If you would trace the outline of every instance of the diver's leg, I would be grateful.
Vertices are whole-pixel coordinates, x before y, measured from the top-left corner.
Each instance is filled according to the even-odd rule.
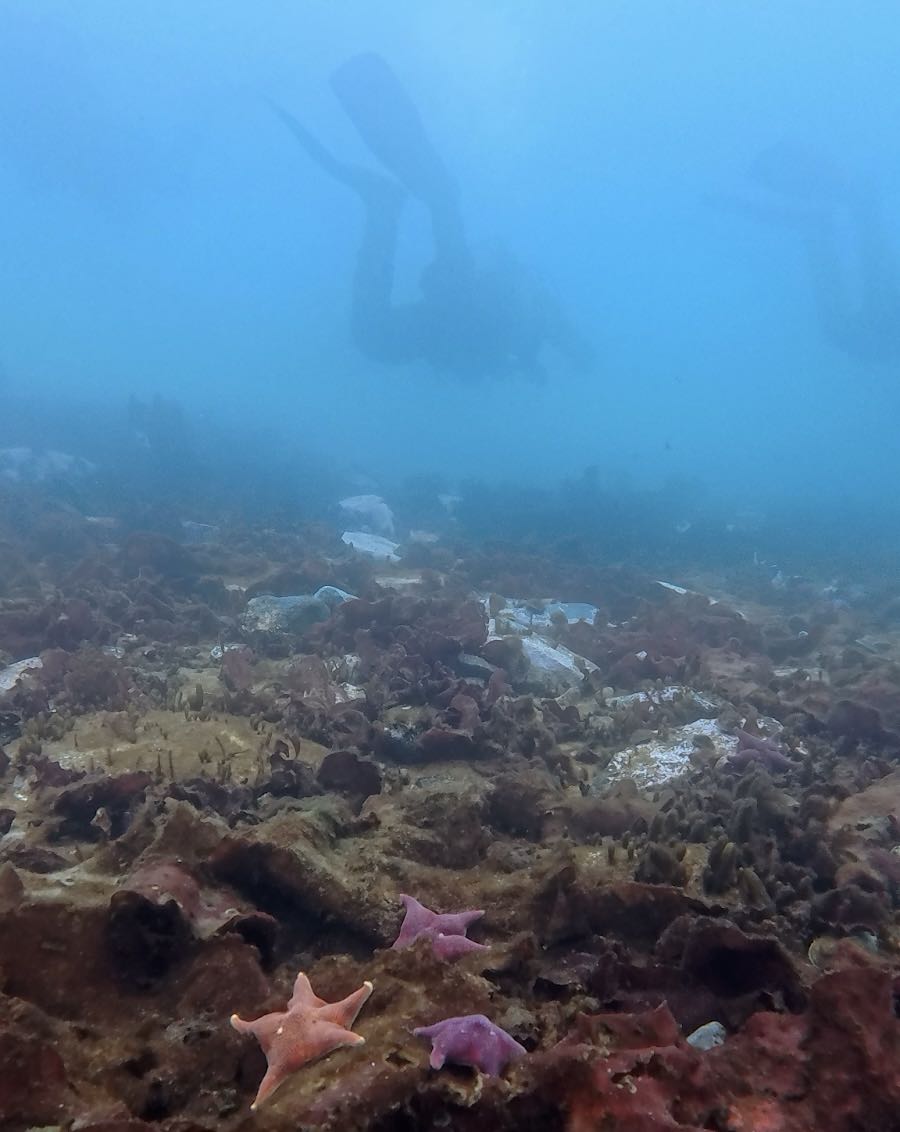
[[[459,190],[456,181],[432,143],[413,99],[389,64],[379,55],[368,52],[353,57],[337,68],[332,77],[332,86],[344,109],[372,154],[410,193],[422,202],[429,211],[435,248],[435,260],[456,273],[469,266],[469,255],[459,203]]]
[[[351,335],[358,348],[371,359],[389,363],[406,361],[419,355],[416,337],[412,332],[414,324],[406,312],[395,307],[391,302],[399,224],[405,192],[396,182],[378,172],[338,160],[291,114],[273,103],[273,108],[310,158],[331,177],[357,194],[364,208],[364,227],[353,278],[351,313]]]
[[[817,317],[824,335],[833,343],[843,346],[846,341],[847,329],[853,317],[846,277],[836,234],[834,208],[816,207],[802,201],[777,199],[759,199],[749,194],[708,194],[706,202],[718,208],[740,213],[753,220],[792,232],[800,239],[806,259]]]
[[[860,269],[862,307],[873,315],[900,319],[900,264],[882,216],[880,204],[874,194],[861,194],[851,207],[851,219],[856,237]]]
[[[849,292],[847,276],[838,245],[835,215],[819,213],[809,220],[804,233],[804,242],[816,310],[823,334],[834,345],[851,352],[856,318],[853,301]]]
[[[332,86],[345,111],[371,153],[409,192],[427,204],[437,197],[444,198],[456,193],[454,179],[431,142],[414,101],[388,63],[378,54],[367,52],[353,57],[337,68],[331,78]]]
[[[378,194],[363,195],[365,206],[364,229],[354,272],[351,312],[351,333],[356,346],[372,360],[388,363],[408,362],[419,356],[418,342],[406,310],[395,306],[392,302],[396,250],[402,197],[389,198]]]

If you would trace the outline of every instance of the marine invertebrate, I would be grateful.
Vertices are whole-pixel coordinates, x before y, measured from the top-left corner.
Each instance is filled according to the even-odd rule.
[[[486,946],[468,939],[465,935],[469,925],[484,915],[483,910],[470,910],[453,914],[441,914],[433,912],[411,896],[401,894],[399,898],[407,910],[397,938],[392,945],[392,949],[399,950],[409,947],[418,939],[423,937],[430,938],[434,955],[443,960],[453,960],[474,951],[487,950]]]
[[[738,749],[728,757],[729,765],[743,770],[755,762],[761,763],[769,770],[779,772],[792,769],[795,764],[784,752],[775,739],[753,735],[739,728],[735,730],[739,741]]]
[[[509,1062],[519,1059],[526,1054],[525,1048],[505,1031],[488,1019],[485,1015],[477,1014],[448,1018],[427,1027],[416,1028],[413,1032],[416,1036],[432,1040],[430,1064],[433,1069],[441,1069],[446,1061],[473,1067],[488,1075],[501,1076]]]
[[[254,1034],[266,1056],[268,1067],[251,1108],[255,1110],[294,1072],[309,1062],[324,1056],[343,1046],[363,1045],[366,1039],[350,1030],[361,1008],[372,994],[373,984],[367,981],[356,991],[336,1003],[329,1003],[315,995],[307,976],[300,971],[295,982],[292,996],[285,1011],[266,1014],[253,1021],[246,1021],[234,1014],[229,1021],[238,1032]]]

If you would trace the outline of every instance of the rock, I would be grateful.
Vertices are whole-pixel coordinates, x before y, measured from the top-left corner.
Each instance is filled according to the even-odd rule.
[[[421,546],[435,546],[440,540],[440,536],[433,532],[421,529],[414,529],[409,532],[408,543]]]
[[[363,530],[381,536],[391,537],[395,534],[394,516],[388,505],[380,496],[372,494],[363,494],[346,498],[340,501],[339,506],[349,517],[358,522]]]
[[[368,797],[382,792],[382,774],[376,763],[362,757],[352,750],[336,750],[330,752],[324,757],[317,773],[317,779],[324,788],[348,795],[359,800],[360,804]]]
[[[0,711],[0,748],[5,744],[9,743],[20,737],[22,732],[22,721],[20,715],[15,712]],[[0,774],[4,771],[4,767],[0,766]]]
[[[328,603],[314,595],[299,595],[279,597],[271,595],[261,595],[250,600],[241,618],[242,629],[249,632],[288,633],[303,632],[316,622],[327,620],[330,615],[330,609]]]
[[[809,946],[807,954],[810,963],[820,971],[838,970],[842,967],[863,965],[864,958],[879,955],[878,937],[873,932],[859,932],[851,936],[822,935],[815,938]]]
[[[332,608],[349,600],[355,600],[355,595],[334,586],[328,585],[324,585],[315,591],[314,597]]]
[[[725,1028],[719,1021],[711,1021],[697,1028],[686,1039],[688,1044],[701,1051],[706,1051],[723,1044],[727,1036]]]
[[[504,598],[502,607],[496,611],[489,623],[489,632],[499,634],[518,633],[527,634],[550,629],[557,621],[564,619],[566,624],[574,624],[580,621],[592,623],[599,612],[598,608],[588,603],[572,602],[562,602],[551,599],[542,599],[532,602]],[[482,595],[481,599],[486,608],[490,609],[491,597]]]
[[[69,481],[85,479],[97,471],[96,465],[82,458],[57,450],[38,450],[26,447],[0,449],[0,478],[8,481],[35,484],[56,480]]]
[[[230,651],[241,650],[246,648],[245,644],[234,642],[228,642],[228,643],[217,645],[212,648],[209,653],[210,659],[216,661],[222,661],[225,653]]]
[[[65,1065],[53,1042],[31,1033],[28,1021],[17,1019],[3,1023],[0,1033],[0,1060],[5,1067],[0,1088],[0,1124],[7,1127],[51,1126],[66,1110],[71,1111],[75,1096],[69,1084]]]
[[[277,922],[273,917],[254,908],[245,908],[232,893],[201,886],[193,875],[182,865],[174,861],[152,860],[141,865],[128,877],[123,880],[111,900],[111,909],[118,900],[122,907],[128,906],[140,921],[147,922],[153,918],[148,909],[141,910],[141,901],[160,909],[170,902],[175,904],[194,937],[205,940],[224,933],[234,932],[257,946],[264,959],[268,960],[273,952],[277,931]],[[121,901],[123,893],[140,900]]]
[[[497,668],[485,659],[476,655],[467,653],[460,653],[453,664],[454,671],[461,677],[489,680]]]
[[[900,796],[900,770],[894,770],[863,790],[845,799],[836,810],[829,824],[835,831],[846,825],[859,830],[877,827],[884,821],[897,814],[898,800]]]
[[[637,703],[672,703],[680,700],[684,705],[697,713],[698,717],[706,716],[710,718],[719,714],[725,705],[722,700],[680,685],[670,685],[654,691],[650,693],[643,691],[613,697],[608,700],[609,707],[625,707]]]
[[[0,865],[0,912],[6,912],[18,906],[25,897],[25,886],[12,864],[7,861]]]
[[[343,542],[359,553],[364,554],[377,560],[395,563],[401,561],[396,552],[400,545],[380,535],[362,531],[344,531],[341,537]]]
[[[524,682],[537,687],[542,692],[548,695],[558,695],[573,687],[580,686],[587,671],[595,670],[596,666],[563,646],[553,645],[538,636],[522,637],[521,644],[528,666]]]
[[[117,775],[108,775],[92,780],[78,782],[64,788],[54,802],[54,811],[61,819],[60,835],[96,840],[101,833],[94,820],[99,810],[103,809],[109,820],[108,835],[114,838],[120,836],[128,827],[132,816],[153,781],[151,775],[145,771],[130,771]]]
[[[219,527],[213,525],[187,520],[181,522],[183,541],[188,545],[208,545],[216,543],[222,534]]]
[[[665,739],[656,738],[644,743],[633,744],[616,753],[602,773],[602,780],[630,778],[640,787],[657,786],[690,770],[692,754],[698,749],[693,737],[704,736],[710,741],[711,757],[720,759],[735,754],[738,744],[737,738],[724,733],[715,720],[699,720],[694,723],[670,730]]]
[[[438,761],[477,758],[480,752],[479,746],[469,732],[445,727],[431,727],[418,737],[417,748],[420,761]]]
[[[26,672],[42,668],[44,663],[38,655],[14,663],[0,670],[0,695],[13,689],[21,678]]]
[[[396,914],[380,888],[381,884],[376,863],[359,858],[352,873],[330,847],[317,848],[310,843],[311,827],[308,819],[300,813],[284,813],[272,818],[262,827],[222,840],[208,861],[213,874],[225,879],[250,900],[263,904],[267,894],[278,893],[278,902],[286,914],[300,912],[313,921],[317,919],[343,926],[359,938],[384,947],[394,938]]]
[[[334,686],[335,704],[351,704],[356,703],[363,704],[367,699],[367,694],[364,687],[347,682],[343,682]]]

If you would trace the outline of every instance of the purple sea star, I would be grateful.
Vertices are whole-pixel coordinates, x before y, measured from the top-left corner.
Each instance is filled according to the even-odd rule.
[[[451,961],[476,950],[487,950],[486,946],[467,939],[466,934],[468,926],[485,914],[482,910],[472,910],[451,914],[441,914],[431,911],[414,898],[402,893],[399,898],[406,910],[398,936],[392,945],[392,949],[405,949],[421,937],[430,938],[434,955],[442,960]]]
[[[795,764],[783,751],[776,739],[753,735],[740,729],[736,729],[739,747],[729,758],[729,763],[740,769],[745,768],[753,762],[760,762],[770,770],[783,771],[793,768]]]
[[[416,1028],[413,1032],[415,1036],[423,1037],[432,1040],[430,1064],[433,1069],[441,1069],[446,1061],[473,1067],[488,1075],[500,1076],[510,1061],[516,1060],[526,1053],[525,1048],[502,1029],[493,1023],[484,1015],[476,1014],[445,1019],[430,1026]]]

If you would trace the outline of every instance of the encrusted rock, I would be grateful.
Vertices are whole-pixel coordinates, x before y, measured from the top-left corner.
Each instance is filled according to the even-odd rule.
[[[288,633],[301,633],[317,622],[325,620],[330,616],[330,608],[327,602],[313,595],[276,596],[272,595],[261,595],[250,600],[241,618],[241,626],[247,632],[279,634]]]

